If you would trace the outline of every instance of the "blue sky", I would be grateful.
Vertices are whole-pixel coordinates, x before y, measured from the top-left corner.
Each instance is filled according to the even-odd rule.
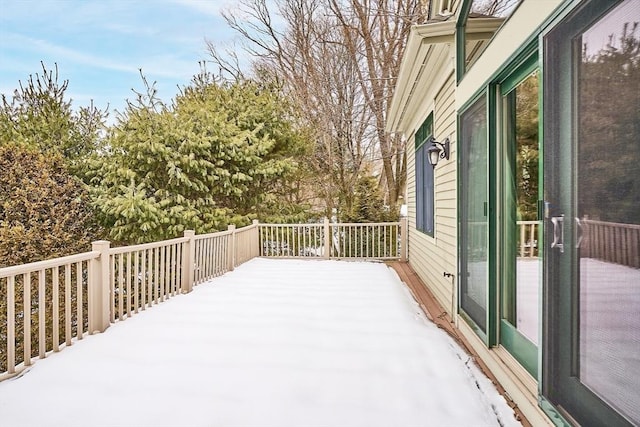
[[[114,108],[120,111],[124,109],[126,98],[134,99],[132,89],[141,90],[143,86],[139,71],[141,67],[149,82],[157,81],[158,96],[167,102],[177,93],[177,85],[184,86],[199,69],[198,61],[208,58],[205,39],[212,41],[222,50],[232,46],[234,36],[219,12],[236,2],[224,0],[0,0],[0,93],[11,94],[18,86],[18,80],[26,81],[30,74],[41,73],[40,60],[51,70],[57,62],[60,80],[70,80],[66,98],[72,98],[74,107],[88,105],[92,98],[96,106],[104,109],[109,103],[112,122]]]

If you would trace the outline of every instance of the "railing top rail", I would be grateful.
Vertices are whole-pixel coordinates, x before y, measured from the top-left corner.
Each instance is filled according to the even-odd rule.
[[[388,226],[399,225],[402,223],[398,222],[389,222],[367,223],[329,223],[330,226]],[[307,226],[322,227],[325,225],[322,223],[306,223],[286,224],[260,223],[259,226],[262,227],[298,227]]]
[[[257,224],[251,224],[244,227],[234,229],[236,233],[244,231],[249,231],[253,229],[258,227],[259,224],[255,223]]]
[[[235,233],[238,234],[251,231],[252,230],[258,227],[257,225],[252,225],[238,229],[235,230]]]
[[[602,225],[607,226],[624,228],[631,229],[640,229],[640,224],[631,224],[611,222],[597,220],[587,219],[581,219],[581,222],[585,224]]]
[[[400,222],[379,222],[377,223],[330,223],[330,226],[350,226],[348,227],[357,226],[397,226],[401,224]]]
[[[251,230],[257,227],[259,224],[252,224],[244,227],[233,230],[228,230],[220,231],[212,233],[195,235],[194,238],[196,240],[200,240],[208,238],[225,236],[235,232],[236,234]]]
[[[520,225],[528,225],[535,224],[539,224],[542,222],[539,220],[528,220],[526,221],[517,221],[517,224]]]
[[[45,269],[62,266],[68,264],[91,260],[99,257],[100,252],[96,251],[91,251],[77,254],[46,260],[25,264],[0,268],[0,278],[3,278]]]
[[[220,231],[212,233],[196,235],[194,236],[194,240],[201,240],[209,238],[220,237],[226,236],[227,235],[232,234],[232,230],[226,230],[224,231]]]
[[[109,252],[111,256],[112,255],[126,253],[143,250],[153,249],[165,246],[187,242],[189,238],[182,237],[178,238],[172,239],[162,241],[136,245],[130,246],[121,246],[123,247],[110,248]]]
[[[258,224],[257,224],[260,228],[271,227],[324,227],[324,223],[297,223],[293,224],[281,223],[260,223]]]

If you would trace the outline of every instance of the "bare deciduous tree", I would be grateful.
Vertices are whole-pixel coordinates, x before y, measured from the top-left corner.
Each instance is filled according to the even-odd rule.
[[[259,75],[280,81],[300,106],[308,122],[315,131],[318,143],[315,165],[328,178],[321,186],[328,209],[332,207],[337,193],[339,203],[350,206],[351,190],[364,162],[373,160],[379,161],[388,202],[394,205],[403,193],[406,183],[406,157],[402,140],[385,132],[386,117],[401,59],[411,25],[423,21],[426,15],[425,2],[418,0],[277,0],[276,5],[277,12],[270,11],[268,0],[242,0],[239,7],[224,14],[228,24],[240,34],[245,43],[245,49],[252,55],[254,68]],[[241,76],[236,56],[223,58],[212,44],[208,44],[211,56],[221,69],[235,77]]]

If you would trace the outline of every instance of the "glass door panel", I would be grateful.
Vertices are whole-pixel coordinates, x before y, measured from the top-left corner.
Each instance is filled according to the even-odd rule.
[[[597,395],[636,423],[640,423],[640,255],[638,251],[640,234],[640,32],[632,29],[640,20],[640,2],[627,0],[596,22],[580,35],[581,57],[577,65],[578,98],[577,103],[577,211],[575,216],[576,254],[579,288],[579,375],[581,382]]]
[[[461,181],[460,190],[461,200],[460,204],[461,264],[460,303],[463,312],[486,334],[486,320],[488,269],[488,231],[489,227],[488,204],[488,156],[486,99],[483,97],[461,115]]]
[[[542,390],[552,402],[582,425],[640,425],[640,235],[640,34],[636,23],[640,21],[640,2],[633,0],[603,2],[592,0],[583,3],[546,37],[545,89],[545,132],[545,198],[549,203],[549,217],[546,223],[548,248],[545,264],[548,279],[546,300],[550,308],[546,316],[545,378]]]
[[[541,264],[538,252],[538,238],[539,224],[537,216],[539,153],[538,123],[539,75],[538,70],[532,71],[532,65],[515,74],[526,76],[513,87],[503,87],[502,92],[503,126],[503,163],[502,184],[503,213],[501,230],[502,240],[502,257],[501,304],[500,341],[533,376],[537,377],[537,347],[539,327],[539,289]]]

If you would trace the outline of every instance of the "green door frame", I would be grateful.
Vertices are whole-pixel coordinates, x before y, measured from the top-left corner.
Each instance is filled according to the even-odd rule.
[[[511,211],[515,198],[515,189],[507,184],[513,181],[506,175],[514,173],[514,165],[512,159],[515,154],[512,138],[515,134],[515,129],[508,128],[510,120],[505,115],[510,113],[501,108],[497,109],[503,113],[497,131],[501,133],[503,143],[501,149],[495,150],[495,157],[502,157],[496,160],[501,163],[499,184],[500,193],[497,201],[501,215],[496,231],[501,237],[497,242],[496,247],[497,251],[496,255],[499,259],[496,285],[500,301],[498,313],[498,333],[499,341],[535,379],[538,375],[538,347],[518,331],[515,326],[505,319],[506,315],[503,311],[505,305],[505,301],[514,300],[516,292],[516,273],[510,261],[515,255],[517,244],[517,230],[513,227],[505,228],[510,220],[506,214]],[[514,70],[498,82],[499,102],[503,104],[503,98],[513,91],[518,85],[539,68],[538,52],[533,52],[529,57],[516,63],[515,67],[506,67]],[[542,170],[542,157],[539,157],[539,170]],[[514,302],[511,303],[514,316],[516,310]],[[542,142],[538,137],[538,147]],[[539,235],[541,226],[537,228]],[[538,236],[538,242],[542,241]]]
[[[487,254],[487,295],[485,301],[485,328],[476,322],[471,314],[465,311],[463,302],[462,281],[459,282],[458,301],[459,314],[482,340],[488,347],[495,344],[495,322],[489,313],[493,313],[495,309],[495,298],[494,288],[490,284],[493,279],[492,268],[493,257],[490,256],[492,248],[492,235],[490,231],[494,225],[491,219],[495,217],[492,202],[492,190],[494,179],[492,175],[491,159],[494,148],[491,138],[493,132],[490,130],[495,122],[495,114],[491,113],[492,98],[484,87],[464,105],[458,112],[457,127],[457,134],[462,136],[461,125],[463,115],[475,106],[478,101],[484,100],[486,112],[485,118],[487,131],[487,186],[487,202],[486,207],[488,227]],[[464,252],[468,236],[462,236],[463,221],[460,213],[467,209],[462,204],[462,197],[458,197],[457,205],[458,219],[458,243],[459,277],[463,277],[463,271],[466,272],[462,265],[469,258]],[[463,168],[464,154],[460,148],[461,153],[458,157],[457,176],[460,191],[463,175]],[[467,144],[459,136],[460,144]],[[469,299],[467,302],[474,303]]]

